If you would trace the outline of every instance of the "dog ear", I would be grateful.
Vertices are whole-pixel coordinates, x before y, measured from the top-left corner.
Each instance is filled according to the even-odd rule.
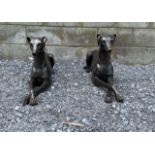
[[[27,42],[30,43],[31,39],[30,37],[27,37]]]
[[[113,34],[112,36],[112,40],[115,41],[116,37],[116,34]]]
[[[97,34],[98,46],[100,43],[101,39],[101,35],[99,34]]]
[[[42,37],[42,41],[45,45],[47,41],[47,38],[46,37]]]

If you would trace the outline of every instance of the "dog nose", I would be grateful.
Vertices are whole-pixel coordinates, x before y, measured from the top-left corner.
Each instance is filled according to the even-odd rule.
[[[111,46],[107,46],[107,51],[111,51],[112,50]]]
[[[36,51],[32,51],[32,55],[36,55]]]
[[[111,51],[112,50],[111,47],[107,47],[107,51]]]
[[[32,49],[32,53],[36,53],[36,50],[34,49]]]
[[[112,49],[111,50],[111,46],[108,42],[106,47],[107,49],[107,51],[111,51]]]

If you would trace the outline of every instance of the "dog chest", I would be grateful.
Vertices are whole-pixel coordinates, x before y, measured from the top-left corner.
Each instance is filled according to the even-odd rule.
[[[37,68],[33,67],[32,70],[32,77],[37,77],[38,79],[38,77],[42,78],[46,78],[48,75],[47,67],[39,68]]]
[[[99,76],[109,76],[113,75],[113,68],[111,64],[107,65],[101,64],[98,63],[96,66],[96,74]]]
[[[32,72],[33,70],[33,74],[41,74],[42,73],[42,69],[33,67]]]
[[[35,77],[41,77],[42,75],[42,69],[37,68],[33,67],[32,70],[32,76]]]

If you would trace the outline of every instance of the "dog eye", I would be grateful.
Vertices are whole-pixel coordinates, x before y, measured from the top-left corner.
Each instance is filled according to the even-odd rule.
[[[41,48],[41,46],[42,45],[38,44],[38,48]]]
[[[102,41],[102,44],[105,45],[105,41]]]

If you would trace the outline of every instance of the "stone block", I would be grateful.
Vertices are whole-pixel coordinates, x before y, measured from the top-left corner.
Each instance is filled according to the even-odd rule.
[[[27,46],[26,45],[12,44],[0,44],[0,59],[19,59],[17,58],[22,59],[24,59],[29,58],[27,57],[31,55],[31,53]]]
[[[81,22],[63,22],[63,26],[66,27],[83,27],[84,25],[83,24],[85,23]]]
[[[30,26],[34,25],[32,26],[55,26],[53,27],[58,26],[62,26],[63,24],[63,22],[1,22],[1,24],[5,25],[3,24],[8,25],[19,25]]]
[[[47,48],[47,52],[49,53],[53,53],[55,57],[57,60],[60,59],[70,59],[74,58],[79,59],[84,58],[86,57],[86,53],[89,51],[94,49],[96,47],[68,47],[60,46],[62,47],[58,46],[48,46]]]
[[[60,27],[50,27],[34,26],[28,26],[26,30],[27,30],[27,36],[41,37],[46,36],[48,39],[47,44],[50,45],[61,45],[62,43],[62,28]]]
[[[0,43],[15,43],[19,44],[24,43],[26,42],[25,37],[25,27],[21,26],[7,25],[0,25]]]
[[[153,22],[84,22],[83,25],[83,27],[98,27],[103,28],[101,27],[106,28],[155,28],[155,23]]]
[[[97,29],[95,28],[64,28],[63,31],[63,45],[79,46],[95,46],[97,42],[96,39]]]
[[[155,62],[155,48],[138,47],[115,47],[113,51],[114,59],[120,63],[135,65],[136,64],[150,64]]]

